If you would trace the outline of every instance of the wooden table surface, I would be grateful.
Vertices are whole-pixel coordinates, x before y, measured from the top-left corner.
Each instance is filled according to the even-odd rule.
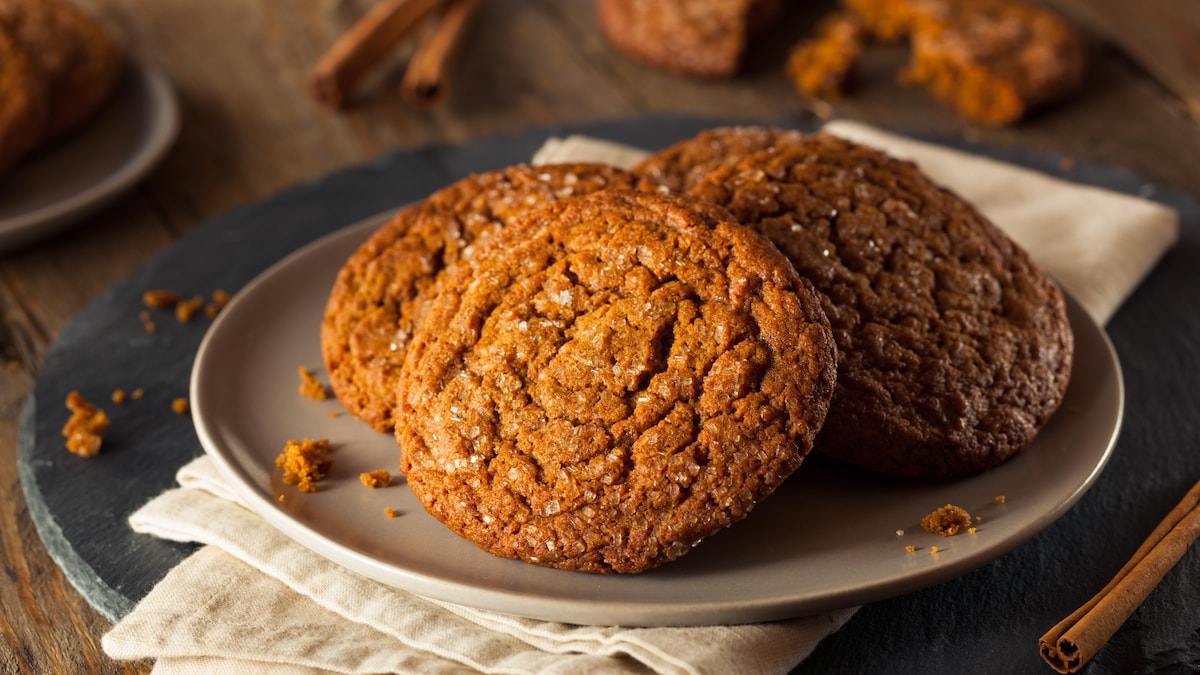
[[[1161,185],[1200,193],[1200,127],[1181,102],[1124,53],[1091,32],[1093,60],[1085,89],[1074,100],[1009,129],[981,129],[965,123],[918,91],[897,84],[893,73],[906,57],[901,48],[879,48],[866,60],[860,91],[833,106],[809,104],[794,94],[780,72],[788,48],[832,2],[810,2],[792,12],[771,38],[755,45],[745,73],[730,81],[696,81],[656,72],[614,52],[599,34],[590,0],[491,0],[483,6],[456,73],[451,98],[435,111],[414,111],[399,98],[396,69],[373,82],[371,92],[340,113],[317,106],[306,94],[306,76],[322,51],[370,5],[369,0],[77,0],[110,27],[133,58],[165,69],[177,87],[184,121],[179,139],[161,166],[137,188],[72,230],[0,256],[0,366],[0,430],[0,619],[0,672],[140,672],[151,664],[117,664],[102,653],[99,639],[110,625],[77,594],[45,552],[23,499],[17,473],[17,432],[20,404],[32,387],[51,342],[71,316],[192,227],[232,208],[340,167],[365,162],[390,149],[439,142],[455,142],[547,124],[632,116],[647,112],[675,112],[726,118],[764,119],[836,115],[856,119],[901,132],[958,136],[1002,146],[1018,146],[1130,169]],[[1200,7],[1187,8],[1195,27]]]

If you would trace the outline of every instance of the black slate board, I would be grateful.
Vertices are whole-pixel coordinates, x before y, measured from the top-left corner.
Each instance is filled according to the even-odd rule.
[[[161,314],[156,334],[146,334],[138,318],[143,290],[159,287],[208,296],[216,288],[234,292],[289,252],[340,227],[419,198],[463,175],[526,161],[548,136],[582,133],[648,148],[661,147],[723,121],[690,117],[655,116],[531,130],[517,135],[391,153],[370,164],[348,168],[229,212],[197,228],[83,310],[54,342],[22,412],[19,436],[19,472],[31,515],[49,552],[88,601],[111,620],[119,619],[193,548],[133,533],[125,521],[131,512],[173,484],[176,469],[202,452],[189,418],[169,413],[171,399],[186,396],[191,363],[209,322],[202,319],[185,325]],[[943,141],[950,145],[1086,183],[1160,200],[1181,212],[1182,239],[1110,323],[1109,330],[1123,364],[1127,393],[1126,419],[1115,455],[1091,491],[1058,522],[1013,552],[954,581],[862,608],[843,629],[822,644],[796,672],[983,673],[1049,672],[1036,654],[1036,638],[1105,583],[1200,474],[1200,400],[1191,393],[1200,373],[1200,353],[1191,343],[1200,332],[1200,305],[1193,294],[1200,286],[1200,203],[1195,198],[1159,188],[1122,169],[1079,163],[1064,173],[1056,156]],[[1192,550],[1091,665],[1088,672],[1193,672],[1200,667],[1200,552]],[[84,461],[64,451],[60,430],[68,414],[62,404],[72,388],[106,408],[113,420],[102,454]],[[147,397],[120,405],[106,403],[113,389],[141,388]],[[810,124],[782,120],[782,124],[812,131]]]

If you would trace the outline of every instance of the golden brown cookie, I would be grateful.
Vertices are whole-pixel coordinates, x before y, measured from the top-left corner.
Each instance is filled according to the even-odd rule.
[[[856,13],[869,32],[883,39],[909,38],[913,56],[902,77],[906,82],[921,86],[969,120],[995,126],[1014,123],[1035,109],[1064,98],[1081,88],[1086,66],[1086,49],[1080,35],[1065,19],[1047,8],[1018,0],[844,0],[844,4]]]
[[[25,49],[38,69],[49,92],[47,118],[38,142],[39,146],[54,142],[72,131],[92,116],[115,88],[121,69],[121,55],[109,34],[98,22],[64,0],[0,0],[0,22]]]
[[[630,170],[640,178],[639,189],[673,193],[685,193],[716,169],[736,162],[747,155],[783,144],[795,142],[803,138],[802,132],[762,126],[735,126],[709,129],[648,156]]]
[[[613,45],[628,55],[650,64],[679,74],[709,77],[727,77],[737,73],[750,37],[764,27],[783,10],[784,4],[778,0],[598,0],[597,5],[599,23],[603,33]]]
[[[35,147],[43,126],[47,101],[47,92],[36,67],[24,48],[12,38],[4,26],[0,23],[0,175]]]
[[[799,466],[824,418],[834,381],[835,348],[816,295],[770,243],[734,221],[725,209],[680,197],[633,191],[607,191],[554,203],[499,232],[473,259],[444,278],[411,345],[403,372],[396,434],[409,487],[432,515],[488,552],[546,566],[590,572],[638,572],[679,557],[708,536],[741,519]]]
[[[817,288],[834,331],[839,353],[838,384],[828,416],[815,446],[821,452],[874,471],[915,479],[965,476],[994,467],[1025,448],[1062,402],[1070,375],[1074,344],[1061,290],[1025,252],[967,202],[935,184],[913,164],[829,135],[816,133],[801,142],[746,157],[738,164],[715,171],[691,195],[729,208],[739,220],[768,237]]]
[[[517,166],[465,178],[431,195],[427,200],[406,208],[370,237],[342,266],[327,303],[321,330],[322,352],[333,390],[345,409],[382,432],[392,432],[396,379],[410,339],[421,318],[423,294],[446,269],[469,257],[477,240],[487,237],[519,214],[561,198],[615,187],[630,188],[634,178],[624,171],[600,164],[566,164],[539,166]]]

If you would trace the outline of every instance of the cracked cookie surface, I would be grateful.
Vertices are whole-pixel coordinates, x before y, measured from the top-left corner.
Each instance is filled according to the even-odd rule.
[[[680,198],[633,191],[610,191],[556,202],[501,231],[470,262],[442,281],[406,358],[396,433],[409,486],[432,515],[488,552],[546,566],[592,572],[639,572],[683,555],[704,538],[741,519],[801,464],[825,415],[834,384],[835,347],[816,294],[769,242],[733,221],[725,209]]]
[[[1061,290],[1030,256],[968,203],[934,183],[913,164],[827,134],[815,134],[798,143],[748,156],[737,164],[714,171],[689,194],[728,208],[739,220],[769,238],[818,289],[834,332],[839,354],[838,383],[828,417],[815,445],[818,451],[877,472],[912,478],[945,478],[969,475],[995,466],[1024,449],[1062,402],[1070,375],[1074,343]]]
[[[699,183],[711,172],[724,166],[733,164],[748,155],[778,146],[800,141],[804,136],[803,132],[764,126],[729,126],[705,130],[694,136],[649,155],[630,170],[639,177],[639,189],[679,194],[685,193]]]
[[[345,409],[381,432],[392,432],[396,381],[411,337],[423,314],[424,293],[449,268],[470,257],[476,245],[518,215],[567,196],[632,185],[633,177],[622,170],[598,164],[562,164],[538,166],[521,165],[467,177],[402,210],[368,239],[341,268],[326,305],[321,331],[321,351],[334,393]]]

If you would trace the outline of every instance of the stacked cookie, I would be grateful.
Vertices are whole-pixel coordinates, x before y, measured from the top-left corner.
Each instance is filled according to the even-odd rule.
[[[327,306],[321,341],[334,390],[347,409],[380,430],[394,430],[409,487],[432,515],[488,552],[553,567],[594,572],[638,572],[677,558],[704,538],[743,518],[784,481],[813,449],[877,472],[912,478],[951,478],[990,469],[1027,446],[1062,400],[1070,370],[1072,343],[1062,294],[1029,257],[968,204],[930,182],[915,166],[831,136],[765,128],[715,129],[653,155],[629,172],[601,165],[518,166],[465,179],[402,211],[358,250],[342,268]]]
[[[115,88],[121,69],[121,55],[105,28],[64,0],[0,0],[0,174],[33,152],[65,137],[93,116]]]

